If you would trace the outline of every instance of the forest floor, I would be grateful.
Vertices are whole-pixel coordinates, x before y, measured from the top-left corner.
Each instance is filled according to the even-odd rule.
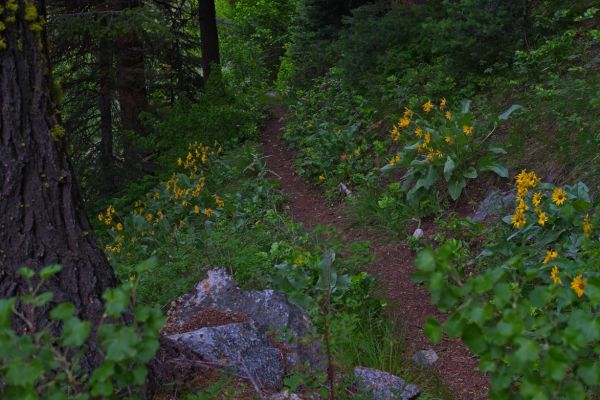
[[[267,166],[281,181],[281,188],[289,197],[289,211],[294,221],[302,223],[307,231],[318,225],[328,225],[334,227],[347,242],[359,241],[368,241],[372,246],[373,260],[365,270],[378,278],[380,291],[389,303],[388,308],[399,329],[399,333],[405,340],[405,353],[408,359],[417,350],[432,348],[437,352],[439,359],[432,368],[432,372],[439,376],[442,383],[448,386],[459,400],[472,400],[486,399],[489,385],[487,377],[477,371],[478,362],[460,340],[445,339],[433,346],[425,336],[422,328],[427,316],[436,316],[442,320],[445,319],[429,301],[429,295],[425,288],[411,280],[410,276],[414,269],[412,262],[414,254],[403,242],[380,233],[372,232],[360,227],[352,226],[343,203],[333,203],[295,172],[294,155],[282,138],[283,126],[282,118],[287,114],[284,106],[276,105],[273,110],[274,115],[265,125],[262,136],[262,150],[267,159]]]

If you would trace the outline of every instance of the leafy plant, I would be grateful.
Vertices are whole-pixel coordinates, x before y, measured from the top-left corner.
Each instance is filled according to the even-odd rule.
[[[591,212],[594,206],[584,183],[561,187],[542,182],[533,172],[523,171],[517,177],[517,192],[515,213],[504,218],[505,223],[512,225],[498,241],[485,249],[475,261],[488,267],[479,269],[469,262],[463,243],[450,238],[436,250],[430,248],[420,252],[414,263],[420,271],[415,275],[426,282],[433,302],[450,315],[442,326],[435,318],[427,320],[425,333],[435,342],[440,341],[443,331],[453,338],[460,337],[473,353],[480,357],[480,370],[491,374],[491,398],[542,399],[566,398],[583,400],[599,390],[600,380],[600,322],[597,317],[600,308],[600,243],[597,230],[597,216]]]
[[[420,201],[427,197],[443,178],[447,187],[447,192],[453,200],[458,200],[468,181],[477,178],[481,172],[490,171],[502,177],[508,177],[508,170],[495,159],[496,155],[506,153],[502,148],[493,146],[484,147],[485,142],[493,132],[493,130],[484,136],[480,128],[476,127],[473,114],[469,112],[470,101],[464,101],[459,112],[455,113],[447,109],[446,100],[442,99],[438,107],[429,101],[422,106],[424,114],[418,114],[407,108],[403,116],[393,128],[390,135],[395,151],[388,164],[380,169],[384,172],[399,168],[408,169],[402,178],[401,190],[406,194],[407,200],[412,203]],[[498,117],[499,120],[506,119],[515,110],[521,107],[515,105]]]
[[[153,357],[159,346],[158,335],[164,320],[159,310],[148,306],[136,305],[135,294],[138,280],[134,279],[104,293],[104,315],[100,321],[86,321],[79,318],[75,307],[72,303],[52,304],[53,293],[43,291],[46,280],[61,270],[62,266],[50,265],[40,270],[39,275],[27,268],[22,268],[19,273],[31,283],[29,294],[0,300],[0,392],[3,397],[14,399],[28,399],[47,398],[58,399],[121,398],[126,393],[130,396],[141,395],[141,386],[145,384],[147,372],[146,365]],[[136,273],[141,274],[153,268],[156,264],[150,260],[136,266]],[[89,358],[91,354],[101,354],[101,359],[89,374],[85,367],[96,362]],[[33,322],[43,314],[49,318],[49,323],[41,329]],[[24,328],[18,332],[11,327],[11,319]]]

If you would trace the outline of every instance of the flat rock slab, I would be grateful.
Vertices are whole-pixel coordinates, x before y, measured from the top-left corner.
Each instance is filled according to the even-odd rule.
[[[405,380],[399,377],[386,372],[370,368],[356,367],[354,370],[354,375],[358,388],[363,394],[371,396],[375,400],[390,400],[394,399],[411,400],[417,398],[421,392],[419,388],[411,384],[407,384]]]
[[[262,387],[276,388],[281,387],[284,373],[280,351],[265,344],[260,332],[252,322],[235,323],[214,327],[207,327],[185,333],[170,335],[169,339],[185,346],[201,356],[205,360],[220,365],[231,367],[238,374],[257,381]]]

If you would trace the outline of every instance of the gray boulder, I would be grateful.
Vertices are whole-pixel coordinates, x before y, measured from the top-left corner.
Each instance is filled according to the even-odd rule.
[[[289,303],[283,295],[272,290],[254,291],[244,291],[237,287],[234,281],[224,268],[209,270],[207,278],[198,283],[191,292],[183,295],[172,303],[167,316],[167,322],[163,331],[168,338],[184,345],[209,361],[222,364],[236,369],[238,373],[250,375],[267,388],[281,388],[283,377],[288,370],[295,366],[301,367],[307,362],[313,369],[320,369],[324,364],[321,346],[316,340],[296,340],[308,337],[313,333],[313,325],[307,314],[300,308]]]
[[[402,378],[376,369],[360,367],[354,368],[354,375],[357,386],[361,393],[366,395],[370,395],[373,400],[389,400],[396,399],[409,400],[417,398],[422,391],[414,385],[406,383]]]
[[[478,222],[485,220],[492,217],[500,217],[509,213],[512,208],[514,208],[515,195],[514,191],[503,192],[493,191],[488,193],[480,205],[475,213],[471,218],[473,221]]]
[[[216,364],[230,367],[235,370],[237,374],[256,380],[262,387],[277,388],[281,386],[284,374],[280,351],[265,344],[260,332],[252,322],[235,323],[214,327],[208,327],[184,333],[171,335],[170,339],[185,346],[201,356],[205,360]]]
[[[439,358],[436,352],[432,349],[428,349],[426,350],[420,350],[415,352],[412,358],[413,362],[421,366],[426,367],[431,367]]]

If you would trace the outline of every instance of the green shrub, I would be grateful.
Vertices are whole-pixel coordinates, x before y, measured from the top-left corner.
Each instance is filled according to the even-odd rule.
[[[53,292],[41,292],[46,279],[60,271],[60,266],[53,265],[45,268],[36,276],[32,270],[25,268],[20,270],[21,275],[32,280],[32,292],[25,295],[0,300],[0,391],[0,397],[11,399],[87,399],[91,397],[108,399],[123,398],[142,398],[147,373],[146,364],[153,358],[159,346],[158,335],[164,320],[159,309],[135,304],[137,280],[133,278],[119,287],[104,292],[104,316],[96,326],[77,317],[75,306],[70,303],[63,303],[53,306],[49,313],[50,324],[40,330],[33,330],[28,334],[17,333],[10,326],[11,319],[18,319],[26,325],[32,324],[31,315],[36,315],[52,304]],[[90,372],[85,370],[86,355],[96,351],[101,355],[100,364]],[[138,265],[135,269],[136,274],[145,274],[155,266],[151,260]],[[24,314],[17,311],[16,304],[22,304],[30,307],[31,313]]]
[[[495,155],[505,153],[504,149],[494,146],[484,147],[485,143],[496,127],[488,133],[482,132],[481,128],[476,126],[473,114],[469,112],[470,101],[464,101],[459,112],[452,112],[446,104],[446,100],[442,99],[438,107],[430,101],[422,105],[423,114],[407,109],[403,116],[391,131],[392,149],[396,150],[388,164],[381,170],[385,172],[397,168],[408,169],[402,178],[401,190],[405,193],[409,203],[419,202],[431,194],[443,177],[448,193],[453,200],[457,200],[467,184],[467,180],[477,178],[481,172],[490,171],[502,177],[508,177],[508,170],[496,161]],[[518,106],[513,106],[498,119],[506,119]]]
[[[517,176],[517,195],[515,213],[504,218],[504,223],[512,225],[498,241],[485,249],[477,259],[485,268],[474,268],[465,257],[465,248],[462,242],[450,238],[436,250],[428,249],[421,252],[414,262],[419,270],[417,277],[424,280],[431,293],[432,301],[449,314],[442,330],[452,338],[459,337],[480,359],[480,370],[490,374],[492,398],[541,399],[567,398],[572,399],[587,399],[600,388],[600,321],[597,317],[600,301],[600,245],[597,228],[598,221],[586,187],[583,183],[560,187],[541,182],[534,173],[524,171]],[[441,339],[442,327],[436,319],[428,319],[424,330],[435,343]]]

